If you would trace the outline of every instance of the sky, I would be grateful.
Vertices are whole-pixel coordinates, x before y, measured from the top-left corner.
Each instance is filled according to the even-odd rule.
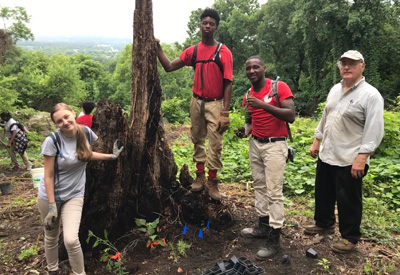
[[[135,6],[135,0],[116,0],[112,1],[86,0],[1,0],[1,6],[6,7],[23,6],[31,17],[31,21],[27,25],[31,30],[35,37],[46,36],[100,36],[131,39],[133,36],[133,13]],[[215,0],[153,0],[153,21],[155,37],[159,38],[161,42],[170,43],[176,42],[183,43],[187,36],[187,25],[191,11],[195,10],[199,8],[211,7]],[[260,5],[264,3],[268,0],[259,0]],[[3,28],[3,22],[0,22],[0,28]]]

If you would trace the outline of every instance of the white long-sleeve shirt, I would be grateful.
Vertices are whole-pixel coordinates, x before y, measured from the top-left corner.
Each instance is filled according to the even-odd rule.
[[[379,145],[384,135],[384,119],[383,115],[384,109],[384,101],[378,90],[366,82],[364,76],[360,81],[345,93],[343,91],[343,83],[341,82],[332,87],[328,95],[325,108],[321,119],[318,126],[315,131],[315,138],[322,141],[319,157],[322,161],[328,164],[338,166],[351,166],[359,153],[373,153]],[[370,162],[368,156],[367,164]]]

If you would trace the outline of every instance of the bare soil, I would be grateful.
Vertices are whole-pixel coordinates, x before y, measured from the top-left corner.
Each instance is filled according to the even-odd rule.
[[[246,257],[255,265],[264,269],[265,274],[364,274],[364,268],[368,259],[373,264],[375,259],[384,260],[400,268],[399,263],[393,261],[397,252],[392,250],[388,247],[365,240],[360,242],[355,252],[344,255],[336,254],[330,250],[331,244],[340,238],[337,229],[334,235],[324,236],[322,240],[303,234],[303,226],[312,223],[312,219],[296,215],[287,214],[285,225],[282,231],[281,242],[282,249],[269,261],[256,261],[255,255],[260,247],[264,244],[265,240],[256,240],[246,239],[240,236],[241,229],[255,224],[257,219],[255,214],[253,192],[240,183],[226,183],[221,185],[221,191],[226,195],[222,203],[228,205],[233,212],[235,221],[233,227],[220,232],[213,229],[213,225],[198,227],[187,224],[187,233],[183,234],[184,226],[181,222],[162,219],[159,226],[158,236],[166,241],[167,247],[156,246],[152,249],[147,247],[148,241],[144,236],[136,232],[130,233],[118,240],[115,244],[121,251],[129,244],[136,244],[123,256],[122,261],[130,274],[202,274],[207,270],[215,267],[216,263],[225,260],[229,260],[234,254],[237,258]],[[9,170],[4,167],[0,167],[0,173],[4,173],[8,177],[12,177],[12,194],[0,196],[0,274],[46,274],[42,228],[36,203],[37,190],[33,188],[32,180],[28,179],[29,175],[23,170]],[[85,251],[86,274],[110,274],[105,267],[105,263],[100,262],[99,252],[94,251]],[[187,255],[178,257],[171,249],[170,243],[176,244],[180,239],[191,245],[190,249],[186,250]],[[41,247],[37,255],[22,260],[17,258],[21,252],[35,244]],[[306,257],[307,248],[313,248],[318,254],[317,259]],[[299,205],[287,207],[287,211],[297,209]],[[169,133],[173,140],[180,133]],[[177,132],[184,131],[188,129],[176,127]],[[199,237],[199,229],[202,229],[202,237]],[[400,274],[398,270],[390,274]],[[64,265],[68,266],[67,260]],[[289,262],[285,261],[288,257]]]

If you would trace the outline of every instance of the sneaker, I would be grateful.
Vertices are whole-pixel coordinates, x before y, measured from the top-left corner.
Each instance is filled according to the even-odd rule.
[[[351,242],[346,239],[343,239],[332,245],[332,249],[334,252],[344,254],[349,253],[355,250],[357,245]]]
[[[308,226],[304,227],[304,233],[307,234],[312,234],[310,235],[316,234],[320,234],[318,235],[325,234],[333,234],[334,232],[335,226],[333,225],[329,227],[323,228],[316,225],[311,225],[313,226]]]
[[[198,192],[202,191],[206,182],[205,172],[204,171],[202,172],[196,171],[196,179],[191,185],[191,189],[189,189],[193,192]]]

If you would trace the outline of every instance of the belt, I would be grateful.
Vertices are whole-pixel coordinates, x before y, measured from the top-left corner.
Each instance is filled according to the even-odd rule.
[[[253,138],[259,142],[262,143],[267,143],[279,141],[285,141],[288,139],[285,137],[278,137],[262,138],[258,137],[253,135]]]
[[[217,101],[223,99],[223,97],[221,98],[216,98],[214,99],[210,98],[202,97],[194,93],[193,92],[193,97],[197,99],[199,99],[206,102]]]

